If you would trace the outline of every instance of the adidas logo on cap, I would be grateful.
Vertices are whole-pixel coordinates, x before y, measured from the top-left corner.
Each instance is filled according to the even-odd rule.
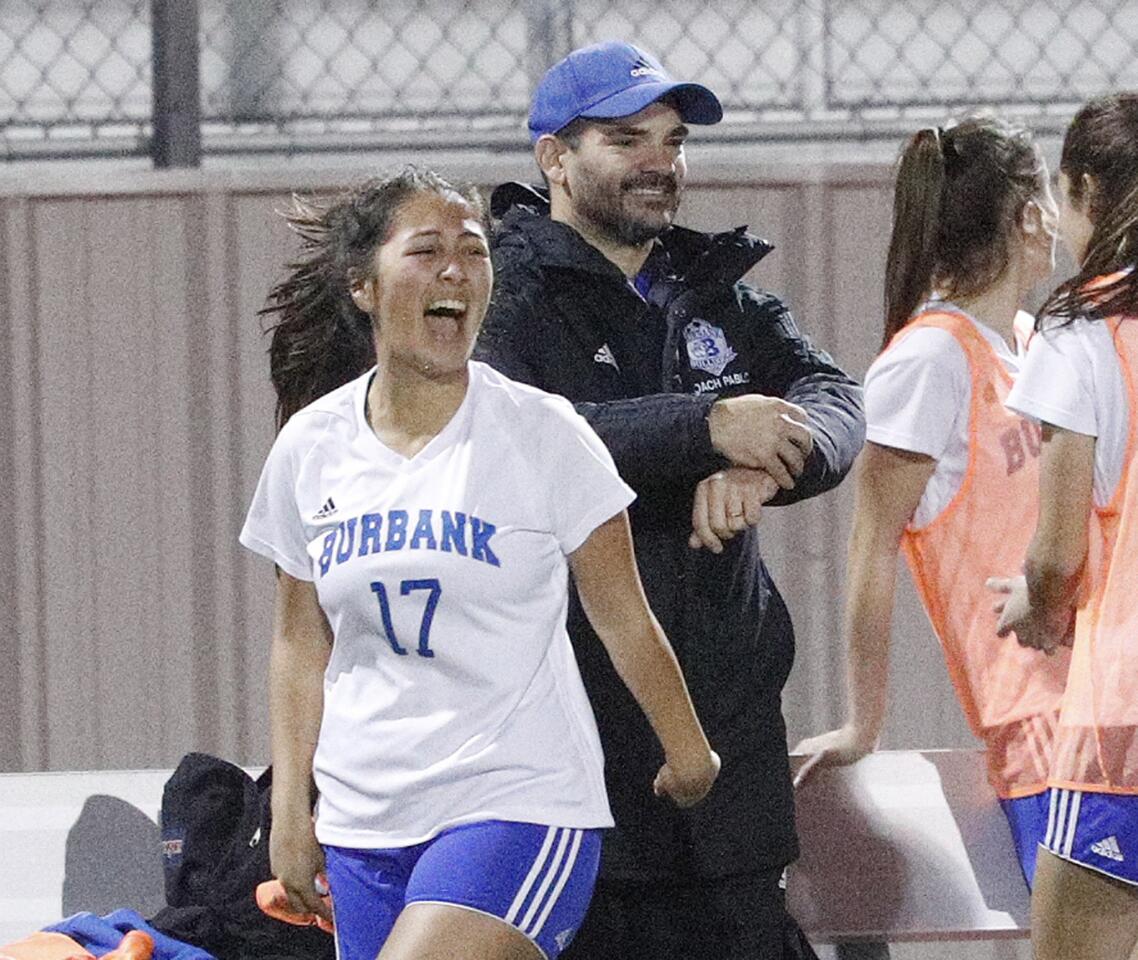
[[[630,77],[655,76],[664,79],[665,75],[658,69],[652,66],[642,58],[639,58],[630,71]]]

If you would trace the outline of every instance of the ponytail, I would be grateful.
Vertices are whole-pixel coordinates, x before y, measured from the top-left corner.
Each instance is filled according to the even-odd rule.
[[[985,290],[1003,275],[1011,259],[1013,237],[1025,204],[1044,189],[1045,169],[1042,157],[1026,131],[992,117],[973,116],[947,128],[927,128],[917,132],[906,145],[899,163],[894,197],[893,226],[886,266],[884,344],[906,325],[921,302],[935,291],[958,298]]]
[[[926,128],[916,133],[905,148],[899,163],[894,194],[893,222],[887,259],[884,301],[884,346],[906,324],[916,308],[929,292],[937,262],[936,245],[945,175],[941,135],[938,129]]]

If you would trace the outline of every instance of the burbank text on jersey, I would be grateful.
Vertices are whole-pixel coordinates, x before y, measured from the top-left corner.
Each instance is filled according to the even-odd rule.
[[[456,554],[497,567],[501,564],[489,543],[497,530],[496,525],[459,511],[420,509],[413,527],[409,510],[393,509],[383,513],[367,513],[341,521],[336,527],[324,536],[322,552],[319,559],[320,577],[326,575],[333,565],[340,565],[354,558],[376,553],[403,550],[434,550]]]

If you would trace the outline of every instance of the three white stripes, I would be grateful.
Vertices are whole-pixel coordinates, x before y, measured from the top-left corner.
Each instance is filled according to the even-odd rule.
[[[504,919],[515,926],[530,938],[537,938],[571,875],[580,847],[583,831],[579,829],[549,827],[541,848],[511,905]],[[528,901],[530,905],[519,921],[518,916]]]
[[[1044,845],[1053,852],[1064,857],[1070,857],[1072,853],[1077,825],[1082,792],[1062,789],[1052,789],[1050,797],[1048,825]]]

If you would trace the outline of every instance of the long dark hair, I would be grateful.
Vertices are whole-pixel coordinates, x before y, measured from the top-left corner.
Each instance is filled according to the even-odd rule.
[[[1026,203],[1043,190],[1046,165],[1027,131],[994,117],[972,116],[950,127],[921,129],[906,144],[897,167],[892,230],[886,266],[884,344],[905,325],[921,302],[937,287],[950,297],[968,296],[984,289],[999,279],[1007,267],[1011,251],[1010,239]]]
[[[1138,268],[1107,284],[1094,284],[1095,279],[1138,265],[1138,93],[1130,92],[1098,97],[1082,107],[1071,122],[1064,140],[1059,169],[1067,178],[1070,201],[1080,207],[1088,203],[1087,214],[1093,230],[1077,274],[1059,286],[1040,309],[1037,329],[1045,318],[1055,318],[1060,326],[1081,315],[1097,318],[1118,315],[1138,315]],[[1094,184],[1088,197],[1087,182]]]
[[[368,181],[328,201],[294,196],[292,209],[284,213],[290,227],[300,238],[302,254],[287,265],[291,274],[272,288],[259,314],[278,317],[265,328],[270,334],[270,376],[277,395],[276,418],[278,430],[298,409],[360,375],[376,362],[371,317],[353,304],[351,283],[370,274],[374,250],[387,239],[394,219],[402,205],[416,193],[458,194],[472,206],[489,233],[488,212],[478,189],[466,184],[453,185],[431,171],[409,166],[393,176]]]

